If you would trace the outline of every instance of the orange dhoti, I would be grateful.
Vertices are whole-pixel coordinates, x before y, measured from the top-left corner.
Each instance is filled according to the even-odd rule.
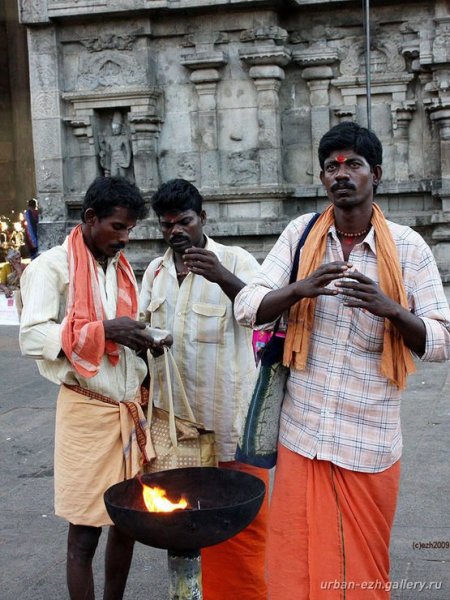
[[[347,470],[326,461],[306,458],[279,445],[276,471],[269,518],[268,545],[268,572],[269,600],[385,600],[389,599],[389,551],[390,535],[395,513],[399,485],[400,471],[399,461],[381,473],[366,473]]]
[[[229,468],[249,473],[262,479],[266,485],[266,494],[261,508],[255,520],[244,530],[234,537],[220,544],[202,549],[201,553],[202,561],[202,572],[203,596],[205,600],[267,600],[267,590],[265,572],[267,520],[268,516],[269,484],[269,471],[238,462],[225,462],[218,465],[222,468]]]

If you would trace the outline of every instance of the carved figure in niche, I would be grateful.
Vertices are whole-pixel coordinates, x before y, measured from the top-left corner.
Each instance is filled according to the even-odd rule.
[[[133,181],[132,156],[131,142],[129,134],[123,131],[123,117],[121,111],[115,111],[112,119],[111,128],[112,135],[102,136],[99,140],[99,161],[104,173],[105,177],[116,176],[126,177],[128,180]]]
[[[228,166],[230,174],[230,185],[251,184],[255,184],[258,182],[259,174],[259,167],[257,150],[250,150],[248,151],[244,151],[232,152],[228,154]]]

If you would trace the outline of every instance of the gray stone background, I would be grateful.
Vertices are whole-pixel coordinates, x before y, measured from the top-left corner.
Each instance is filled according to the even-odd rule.
[[[28,31],[31,100],[37,195],[42,210],[41,239],[44,248],[61,241],[68,227],[77,220],[80,201],[90,181],[104,170],[104,140],[111,140],[113,113],[120,112],[122,141],[131,147],[132,160],[121,161],[117,135],[114,165],[149,195],[161,182],[173,177],[185,177],[203,190],[209,219],[208,232],[226,243],[241,244],[261,260],[292,216],[324,207],[316,151],[319,138],[333,125],[346,119],[366,123],[366,91],[365,40],[361,2],[306,0],[279,1],[159,0],[19,0],[20,18]],[[443,277],[447,278],[450,249],[450,20],[447,0],[370,3],[372,126],[384,144],[384,177],[378,200],[390,218],[417,228],[433,249]],[[153,216],[138,226],[128,254],[138,272],[161,250],[161,241]]]

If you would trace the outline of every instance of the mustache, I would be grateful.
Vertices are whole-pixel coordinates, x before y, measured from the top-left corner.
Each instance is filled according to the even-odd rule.
[[[190,238],[186,236],[181,235],[177,235],[170,238],[170,243],[176,243],[186,241],[190,242]]]
[[[125,248],[126,246],[126,244],[122,242],[112,246],[113,249],[117,251],[119,251]]]
[[[353,184],[349,182],[345,182],[338,181],[333,184],[330,189],[333,192],[339,189],[342,190],[342,189],[355,190],[356,186]]]

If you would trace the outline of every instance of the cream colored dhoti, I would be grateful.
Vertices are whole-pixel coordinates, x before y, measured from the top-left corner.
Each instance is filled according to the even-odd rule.
[[[77,525],[101,526],[112,524],[104,505],[103,494],[111,485],[135,476],[141,469],[143,464],[155,456],[151,442],[148,424],[138,400],[131,402],[119,402],[94,394],[90,397],[88,392],[81,393],[75,389],[62,385],[57,402],[55,436],[55,514]]]

